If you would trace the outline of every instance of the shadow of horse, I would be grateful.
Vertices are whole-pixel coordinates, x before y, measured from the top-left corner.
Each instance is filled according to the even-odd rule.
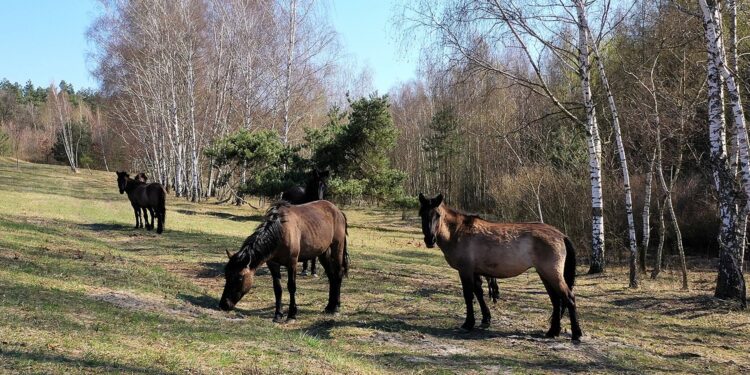
[[[201,296],[190,295],[182,293],[178,293],[177,298],[183,301],[193,305],[199,307],[212,310],[218,310],[219,303],[219,299],[208,295],[199,295]]]
[[[96,232],[109,231],[120,231],[132,229],[132,225],[128,225],[113,223],[93,223],[89,224],[79,224],[79,227]]]
[[[351,328],[370,329],[385,332],[397,333],[406,332],[418,333],[439,338],[471,340],[481,340],[497,338],[508,338],[533,341],[548,340],[544,336],[543,332],[533,333],[526,331],[515,330],[509,331],[501,331],[494,329],[475,329],[469,332],[464,332],[458,329],[458,327],[452,328],[414,324],[395,317],[384,316],[380,319],[363,321],[346,321],[339,319],[326,319],[317,321],[305,328],[299,329],[304,333],[324,339],[334,339],[330,332],[337,328]]]
[[[183,209],[179,209],[174,212],[186,215],[201,215],[217,217],[217,218],[230,220],[238,222],[246,222],[253,221],[258,222],[263,220],[265,218],[261,215],[250,215],[246,216],[242,215],[236,215],[229,213],[216,211],[198,212],[191,210]]]

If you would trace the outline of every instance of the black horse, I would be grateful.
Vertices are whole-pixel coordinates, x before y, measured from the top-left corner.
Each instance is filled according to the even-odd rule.
[[[134,210],[136,222],[136,228],[143,228],[145,223],[145,228],[149,230],[153,229],[155,220],[158,222],[157,233],[160,234],[163,232],[166,211],[165,208],[166,192],[160,183],[146,183],[147,179],[146,175],[142,173],[137,175],[135,179],[131,178],[127,172],[123,171],[116,172],[118,179],[118,187],[121,194],[127,193],[129,199]],[[149,211],[151,215],[151,223],[149,223],[148,216]],[[143,223],[141,220],[141,209],[143,212]]]
[[[299,186],[292,187],[284,191],[281,196],[281,199],[295,205],[303,204],[319,200],[323,200],[326,192],[327,186],[325,181],[329,175],[329,171],[319,171],[315,168],[305,187]],[[313,277],[317,277],[316,266],[316,261],[314,257],[311,261],[311,265],[310,270]],[[301,273],[302,276],[307,276],[308,262],[306,259],[303,263],[303,269]]]

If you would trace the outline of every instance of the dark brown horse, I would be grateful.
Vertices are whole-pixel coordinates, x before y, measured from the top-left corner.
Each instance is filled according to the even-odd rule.
[[[574,249],[568,238],[556,228],[542,223],[496,223],[487,221],[475,215],[468,215],[452,209],[443,203],[443,195],[428,200],[420,193],[420,213],[425,244],[431,249],[437,243],[449,265],[459,271],[466,307],[466,321],[460,328],[471,331],[475,324],[473,305],[474,295],[478,300],[482,314],[482,326],[488,327],[491,322],[491,315],[482,295],[481,276],[500,278],[510,278],[521,274],[533,267],[541,278],[553,305],[551,325],[546,337],[558,337],[561,330],[560,321],[565,309],[569,310],[572,329],[572,340],[578,341],[582,334],[578,321],[576,303],[573,291],[576,261]]]
[[[143,213],[146,230],[152,230],[154,226],[154,221],[158,221],[157,232],[160,235],[163,231],[166,213],[165,205],[166,197],[166,192],[160,183],[146,183],[147,177],[142,173],[136,176],[136,179],[131,178],[128,173],[124,171],[120,172],[116,172],[118,179],[118,186],[121,194],[127,193],[129,199],[134,210],[136,221],[136,228],[141,228],[145,226],[141,219],[141,209]],[[149,211],[151,214],[151,221],[149,224],[148,215]]]
[[[282,289],[280,266],[286,267],[288,276],[287,286],[290,296],[287,320],[294,320],[298,311],[295,299],[296,285],[296,269],[299,261],[317,257],[325,269],[329,282],[329,298],[325,313],[336,313],[340,305],[340,291],[343,277],[347,275],[349,266],[349,258],[347,248],[347,225],[345,216],[333,203],[322,200],[295,206],[283,201],[275,204],[269,208],[263,221],[251,236],[246,239],[237,253],[231,254],[227,251],[229,260],[225,267],[225,285],[219,306],[224,311],[232,310],[244,295],[250,291],[257,268],[266,262],[272,275],[275,298],[275,307],[274,322],[280,322],[284,316],[281,310]]]
[[[284,191],[281,196],[281,199],[295,205],[297,205],[325,199],[325,194],[327,189],[326,180],[329,175],[329,171],[321,171],[314,169],[305,187],[299,186],[292,187]],[[312,277],[317,277],[316,266],[316,262],[314,258],[310,260],[311,265],[310,269]],[[303,265],[302,276],[307,276],[308,261],[303,261]]]

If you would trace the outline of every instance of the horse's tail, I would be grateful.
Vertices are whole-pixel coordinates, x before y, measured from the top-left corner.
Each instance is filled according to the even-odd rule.
[[[496,303],[500,297],[498,284],[497,283],[497,278],[487,277],[486,278],[488,285],[488,293],[493,303]]]
[[[564,268],[563,276],[568,288],[572,291],[574,286],[576,273],[576,259],[575,250],[569,238],[565,237],[564,240],[566,250],[566,254]]]
[[[342,211],[341,213],[344,219],[345,230],[344,247],[343,251],[342,276],[348,276],[348,272],[350,263],[350,258],[349,258],[347,238],[348,234],[348,223],[346,215]]]
[[[565,236],[564,241],[566,249],[566,256],[564,265],[563,276],[569,290],[572,292],[574,286],[576,269],[576,265],[575,250],[570,240]],[[561,303],[561,316],[564,315],[567,307],[567,303]],[[564,300],[566,297],[560,296]]]

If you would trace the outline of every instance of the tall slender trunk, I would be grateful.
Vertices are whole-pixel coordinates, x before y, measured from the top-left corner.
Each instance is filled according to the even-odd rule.
[[[750,190],[750,181],[747,132],[738,89],[735,83],[733,73],[729,72],[725,64],[724,48],[721,34],[722,20],[717,1],[698,0],[702,10],[708,55],[707,79],[709,102],[709,134],[711,146],[711,159],[717,191],[719,197],[721,226],[719,235],[720,249],[717,283],[715,294],[717,298],[737,300],[746,308],[746,288],[741,266],[741,248],[737,207],[737,193],[734,188],[735,179],[729,164],[726,141],[726,124],[724,113],[723,80],[725,80],[730,97],[739,143],[739,163],[741,167],[742,185],[746,192]]]
[[[666,205],[666,201],[664,201],[659,203],[659,242],[656,253],[654,263],[654,267],[651,274],[651,279],[656,279],[661,272],[662,268],[662,264],[663,250],[665,241],[666,233],[666,227],[664,221],[664,209]]]
[[[662,190],[665,195],[665,204],[668,211],[674,232],[679,255],[680,256],[682,275],[682,288],[686,290],[688,286],[687,268],[681,233],[673,205],[671,194],[674,181],[671,181],[669,186],[664,176],[663,167],[663,160],[661,140],[660,124],[657,124],[657,164],[656,169],[660,182]]]
[[[646,175],[644,198],[644,202],[642,214],[642,241],[640,265],[641,272],[646,273],[646,267],[647,255],[650,239],[650,210],[652,194],[653,170],[654,169],[655,155],[652,155],[649,162],[649,169]]]
[[[578,19],[578,41],[579,73],[581,80],[583,103],[585,108],[588,137],[587,137],[589,160],[589,167],[592,195],[592,249],[589,274],[602,273],[605,267],[605,253],[604,230],[602,175],[601,170],[601,143],[591,90],[590,79],[590,67],[589,54],[585,24],[585,5],[583,0],[576,0]]]
[[[638,251],[635,220],[634,220],[632,196],[629,171],[621,130],[618,111],[616,105],[601,57],[600,56],[595,41],[594,41],[587,24],[584,24],[591,38],[591,47],[596,58],[598,69],[608,100],[609,107],[612,117],[612,124],[615,136],[619,160],[623,177],[623,183],[626,217],[627,215],[630,253],[630,288],[638,288]]]
[[[291,96],[291,83],[292,67],[294,56],[294,52],[296,36],[296,0],[291,0],[289,13],[289,33],[286,68],[284,106],[283,131],[282,140],[284,145],[288,145],[289,141],[290,121],[289,117]]]

